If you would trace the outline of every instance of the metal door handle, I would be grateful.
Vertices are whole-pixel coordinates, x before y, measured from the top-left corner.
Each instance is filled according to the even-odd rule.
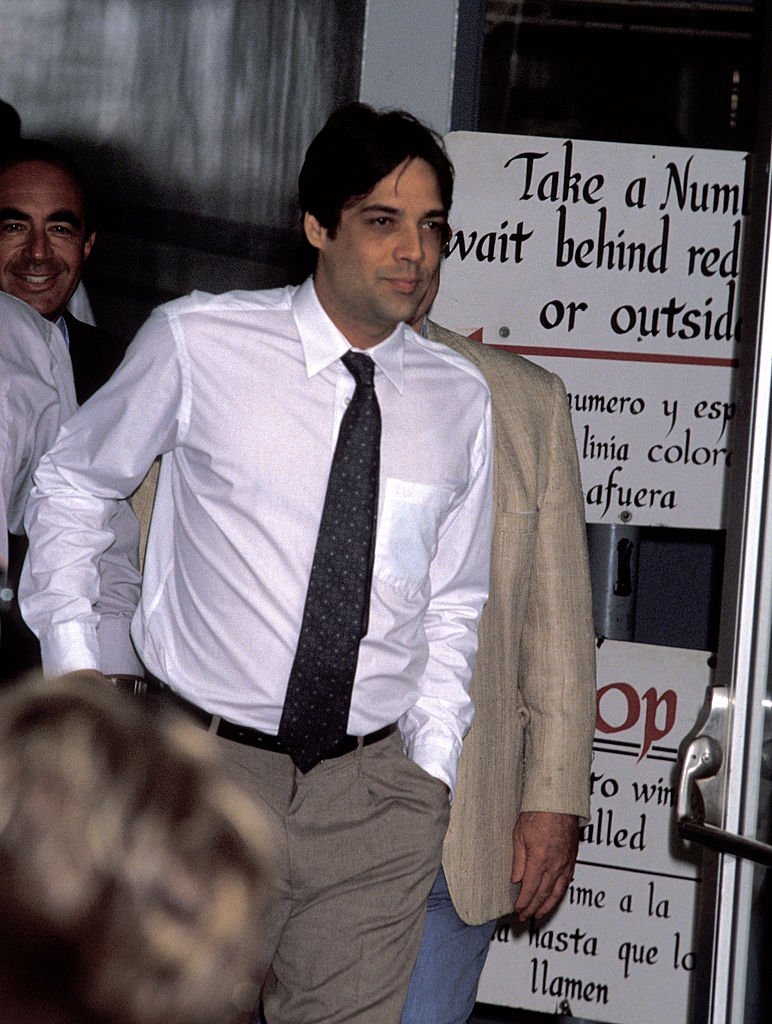
[[[750,860],[767,867],[772,867],[772,846],[710,825],[702,824],[691,818],[679,819],[678,826],[679,834],[685,839],[695,841],[719,852]]]
[[[729,701],[728,689],[722,687],[713,687],[708,690],[707,710],[703,714],[703,721],[697,725],[698,733],[690,742],[684,754],[678,788],[677,811],[678,833],[685,839],[695,841],[722,853],[744,858],[772,868],[772,845],[728,831],[707,819],[721,820],[721,803],[720,776],[723,765],[722,743],[725,731]]]

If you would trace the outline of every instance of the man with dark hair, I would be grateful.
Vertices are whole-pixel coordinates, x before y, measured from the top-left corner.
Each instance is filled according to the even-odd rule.
[[[95,240],[89,187],[83,172],[66,152],[46,142],[20,139],[0,152],[0,290],[25,302],[56,327],[65,344],[57,344],[51,357],[61,363],[61,377],[73,381],[77,405],[82,403],[109,378],[124,354],[126,343],[111,334],[76,319],[66,307],[80,281],[83,267]],[[118,538],[102,562],[101,600],[103,609],[102,636],[105,648],[105,668],[112,673],[134,675],[142,670],[128,639],[128,624],[138,599],[138,576],[136,562],[137,527],[129,508],[118,510]],[[40,662],[37,642],[21,621],[15,601],[5,602],[0,679],[7,679]],[[14,536],[9,543],[10,553],[8,574],[9,590],[15,592],[27,546],[22,536]]]
[[[113,378],[67,425],[39,469],[27,519],[34,559],[22,607],[41,640],[46,670],[100,669],[93,561],[111,540],[108,518],[114,501],[134,491],[158,453],[163,457],[144,565],[142,595],[131,631],[159,700],[180,706],[219,737],[223,757],[264,803],[282,838],[275,906],[265,931],[265,953],[271,964],[263,995],[268,1024],[357,1021],[396,1024],[418,946],[426,896],[437,873],[461,744],[473,714],[468,694],[479,617],[487,592],[491,522],[490,400],[483,378],[466,359],[421,338],[407,326],[438,268],[445,235],[453,171],[437,139],[406,113],[381,114],[357,104],[336,113],[311,146],[303,173],[303,231],[317,255],[315,274],[299,287],[211,296],[198,293],[155,310]]]
[[[20,139],[0,150],[0,289],[25,301],[53,323],[64,315],[68,331],[75,320],[64,311],[81,278],[83,267],[94,243],[93,203],[87,179],[75,161],[59,147],[38,140]],[[113,358],[113,369],[121,355]],[[76,322],[73,333],[80,333]],[[108,336],[113,344],[118,340]],[[101,354],[101,362],[108,358]]]
[[[403,111],[387,111],[380,113],[363,104],[351,104],[333,114],[323,129],[310,144],[299,179],[299,201],[302,212],[311,214],[334,238],[343,208],[354,198],[366,196],[377,183],[407,159],[421,159],[434,171],[442,208],[447,213],[452,203],[453,187],[453,168],[446,155],[439,138],[415,118]],[[445,221],[442,231],[447,232],[448,228]]]

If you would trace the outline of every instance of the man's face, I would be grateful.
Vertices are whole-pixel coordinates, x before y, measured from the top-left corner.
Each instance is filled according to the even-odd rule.
[[[326,312],[354,347],[367,348],[385,339],[400,321],[411,322],[438,267],[444,242],[446,219],[435,172],[427,162],[418,158],[404,162],[377,183],[368,195],[343,209],[334,237],[310,214],[306,213],[304,224],[308,240],[319,252],[314,280],[319,299]]]
[[[94,234],[86,236],[84,202],[80,188],[65,170],[42,161],[26,161],[0,172],[0,289],[26,302],[47,319],[55,322],[64,310],[80,279],[84,262],[91,250]]]

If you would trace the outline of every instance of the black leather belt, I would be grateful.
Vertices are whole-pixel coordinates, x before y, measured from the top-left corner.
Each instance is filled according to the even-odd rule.
[[[216,730],[217,736],[239,743],[273,752],[289,755],[289,751],[278,737],[253,727],[238,725],[220,717]],[[151,696],[159,698],[162,703],[176,708],[188,715],[204,728],[209,729],[214,716],[176,693],[166,683],[150,676],[147,680],[146,693]],[[353,751],[359,746],[360,738],[362,746],[367,746],[385,739],[396,731],[397,725],[393,723],[362,737],[347,736],[326,753],[322,760],[335,759]]]

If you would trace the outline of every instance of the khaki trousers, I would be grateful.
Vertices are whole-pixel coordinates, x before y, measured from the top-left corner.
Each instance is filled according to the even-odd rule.
[[[237,780],[262,802],[277,835],[278,877],[265,925],[260,962],[270,965],[262,998],[266,1024],[398,1024],[412,969],[419,946],[427,896],[439,868],[449,809],[446,787],[404,756],[399,732],[384,740],[319,765],[303,776],[288,757],[220,739],[220,747]]]

